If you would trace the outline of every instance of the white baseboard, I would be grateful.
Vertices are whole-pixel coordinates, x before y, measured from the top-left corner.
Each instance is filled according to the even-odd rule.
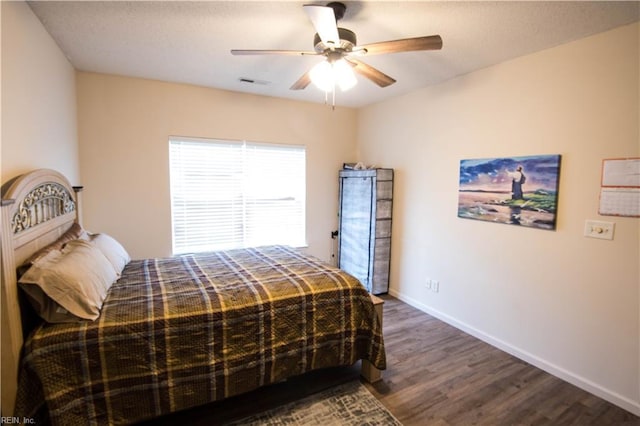
[[[622,408],[640,417],[640,402],[632,400],[616,393],[580,376],[510,344],[502,340],[496,338],[470,325],[430,307],[417,300],[402,294],[393,289],[389,289],[389,294],[410,305],[459,329],[491,345],[541,369],[559,378]]]

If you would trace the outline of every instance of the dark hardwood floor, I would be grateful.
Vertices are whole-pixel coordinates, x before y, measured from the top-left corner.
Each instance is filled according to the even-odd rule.
[[[384,308],[384,332],[388,368],[383,374],[384,381],[366,387],[405,425],[551,425],[555,426],[568,425],[640,425],[640,418],[473,337],[392,297],[386,296]]]
[[[622,409],[540,370],[406,304],[390,296],[384,296],[384,332],[388,365],[381,382],[365,385],[405,426],[530,425],[575,426],[640,425],[640,418]],[[197,425],[218,425],[304,397],[358,376],[358,365],[351,367],[315,372],[230,399],[162,418],[148,423],[156,425],[184,424]]]

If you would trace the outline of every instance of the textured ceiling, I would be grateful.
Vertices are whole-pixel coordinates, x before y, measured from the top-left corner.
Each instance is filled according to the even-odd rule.
[[[213,1],[205,2],[167,1],[153,2],[44,1],[28,3],[77,70],[148,78],[320,103],[324,102],[324,94],[311,85],[302,91],[293,91],[288,88],[318,61],[320,57],[284,56],[232,56],[229,49],[264,49],[313,50],[314,29],[303,10],[302,4],[327,4],[323,2],[255,1]],[[520,56],[561,44],[639,20],[639,2],[487,2],[347,1],[346,15],[339,25],[356,32],[359,44],[436,34],[443,37],[443,49],[439,51],[408,52],[366,57],[362,60],[396,79],[397,83],[382,89],[359,76],[357,86],[349,91],[336,93],[336,105],[360,107]],[[256,81],[261,84],[241,82],[242,78]]]

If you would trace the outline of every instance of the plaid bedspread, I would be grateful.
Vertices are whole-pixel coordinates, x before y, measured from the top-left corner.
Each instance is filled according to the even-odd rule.
[[[380,369],[385,369],[385,356],[381,329],[368,294],[355,278],[292,248],[276,246],[251,249],[188,255],[173,258],[132,261],[110,290],[97,321],[74,324],[40,325],[26,341],[20,375],[16,415],[40,419],[48,417],[53,424],[127,424],[235,395],[315,369],[352,364],[359,359],[367,359]]]

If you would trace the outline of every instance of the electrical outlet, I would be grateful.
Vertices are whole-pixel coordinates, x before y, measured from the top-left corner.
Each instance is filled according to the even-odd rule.
[[[425,287],[429,290],[433,292],[438,293],[439,291],[439,281],[428,278],[426,278],[425,281]]]
[[[432,283],[431,279],[427,278],[425,282],[425,287],[430,290],[432,289]]]

